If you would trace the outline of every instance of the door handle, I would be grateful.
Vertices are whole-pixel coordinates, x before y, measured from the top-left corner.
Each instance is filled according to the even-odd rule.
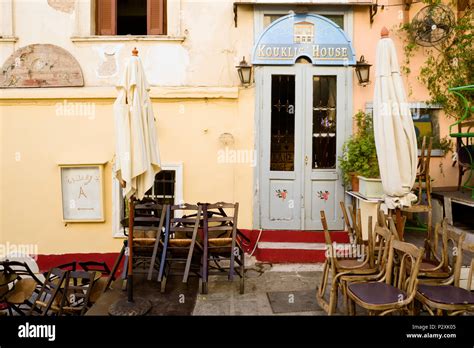
[[[305,164],[305,167],[308,163],[308,156],[306,155],[304,160]]]

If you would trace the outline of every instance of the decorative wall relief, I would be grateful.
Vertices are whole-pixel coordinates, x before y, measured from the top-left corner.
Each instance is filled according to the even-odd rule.
[[[2,68],[0,79],[0,88],[37,87],[73,87],[84,86],[84,81],[81,67],[77,61],[69,52],[62,48],[51,44],[33,44],[18,49],[6,60]]]
[[[96,76],[99,78],[107,78],[114,77],[118,72],[118,60],[121,51],[123,47],[123,43],[118,45],[95,46],[94,49],[97,53],[99,57],[99,61],[96,70]]]
[[[76,0],[48,0],[48,5],[56,10],[67,13],[71,14],[74,11],[75,5]]]

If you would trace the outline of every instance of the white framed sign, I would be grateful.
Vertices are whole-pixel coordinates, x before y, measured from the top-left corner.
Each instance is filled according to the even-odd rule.
[[[101,222],[105,221],[104,215],[103,194],[103,164],[60,165],[61,186],[62,200],[62,214],[64,222]]]

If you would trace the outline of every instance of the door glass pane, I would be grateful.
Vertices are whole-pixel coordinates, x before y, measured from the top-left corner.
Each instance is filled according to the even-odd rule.
[[[271,144],[270,171],[294,171],[294,149],[295,121],[294,117],[295,113],[295,75],[272,75],[271,104]]]
[[[337,95],[336,76],[313,76],[313,115],[312,168],[314,169],[335,168],[336,164],[336,113],[337,115],[336,105]]]

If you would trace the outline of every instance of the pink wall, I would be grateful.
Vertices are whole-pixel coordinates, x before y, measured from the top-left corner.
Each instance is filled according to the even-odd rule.
[[[354,45],[358,60],[362,54],[369,63],[374,64],[376,47],[377,43],[380,38],[380,31],[385,26],[390,32],[390,36],[394,41],[397,49],[399,62],[400,65],[404,64],[404,58],[402,34],[397,30],[403,22],[402,12],[403,6],[390,6],[381,11],[380,7],[374,18],[374,22],[370,26],[369,15],[369,10],[365,7],[355,7],[354,12]],[[411,71],[409,76],[404,76],[406,91],[408,95],[408,100],[412,102],[429,100],[429,95],[427,90],[418,80],[420,69],[427,57],[427,48],[419,47],[415,54],[410,60],[410,67]],[[457,183],[457,166],[453,168],[451,159],[452,153],[448,153],[444,158],[437,157],[432,159],[431,166],[431,174],[434,180],[434,187],[445,186],[455,186]],[[354,112],[365,109],[365,102],[372,102],[374,83],[370,84],[366,87],[362,87],[357,84],[356,77],[355,78],[353,98]],[[449,125],[455,121],[447,118],[442,114],[439,121],[440,125],[440,138],[447,135]],[[413,4],[410,9],[408,19],[411,20],[415,15],[426,4]],[[371,68],[371,81],[374,81],[374,65]]]

